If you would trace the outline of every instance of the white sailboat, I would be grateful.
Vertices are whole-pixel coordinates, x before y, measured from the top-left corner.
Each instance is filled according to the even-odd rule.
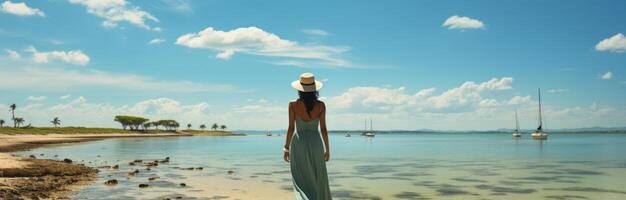
[[[374,137],[377,135],[374,133],[374,129],[372,129],[372,121],[370,118],[370,129],[368,132],[367,127],[367,119],[365,119],[365,130],[364,130],[362,135],[366,137]]]
[[[538,115],[539,124],[537,130],[534,131],[531,135],[533,139],[544,140],[545,140],[548,138],[548,134],[547,133],[543,131],[543,127],[542,112],[541,96],[540,89],[538,89],[539,101],[538,105],[539,117]]]
[[[516,128],[512,135],[515,138],[520,138],[521,136],[519,125],[517,110],[515,110],[515,116],[516,124]]]

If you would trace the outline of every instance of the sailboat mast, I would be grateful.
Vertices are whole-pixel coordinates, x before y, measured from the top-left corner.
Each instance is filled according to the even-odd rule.
[[[364,130],[366,133],[367,129],[367,116],[364,121]]]
[[[519,124],[518,117],[517,108],[515,111],[516,128],[516,131],[519,131]]]
[[[373,127],[372,123],[372,119],[370,119],[370,131],[373,131],[372,125]]]
[[[539,127],[541,127],[541,129],[543,124],[542,119],[542,113],[541,98],[540,88],[538,88],[538,92],[539,102],[538,107],[539,105]]]

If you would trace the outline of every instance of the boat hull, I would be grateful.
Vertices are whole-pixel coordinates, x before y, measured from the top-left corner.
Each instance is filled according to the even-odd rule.
[[[532,138],[535,139],[542,140],[546,140],[548,138],[548,134],[544,132],[535,132],[531,134]]]

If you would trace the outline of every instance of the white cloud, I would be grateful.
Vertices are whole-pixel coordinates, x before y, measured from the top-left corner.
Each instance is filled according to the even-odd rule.
[[[622,53],[626,51],[626,37],[621,33],[619,33],[609,38],[603,40],[598,43],[594,48],[598,51],[607,51],[611,52]]]
[[[211,26],[197,33],[191,33],[185,34],[177,38],[176,44],[191,48],[204,48],[219,51],[215,58],[224,59],[230,59],[235,53],[241,53],[265,56],[291,58],[301,59],[301,62],[309,61],[319,65],[324,65],[338,67],[347,67],[351,65],[349,61],[339,58],[342,53],[348,51],[348,47],[336,47],[312,44],[299,44],[298,42],[282,39],[278,36],[256,27],[238,28],[233,30],[227,31],[214,30]]]
[[[150,44],[158,44],[162,43],[166,41],[166,39],[162,38],[156,38],[151,40],[147,43]]]
[[[323,30],[319,29],[304,29],[300,31],[304,32],[303,33],[314,36],[328,36],[329,34],[329,33]]]
[[[70,97],[72,96],[69,94],[66,95],[60,96],[59,99],[64,100],[69,98]]]
[[[159,20],[148,12],[141,10],[138,6],[133,6],[125,0],[69,0],[70,3],[83,5],[87,8],[87,12],[104,19],[102,26],[106,28],[113,28],[117,27],[119,22],[127,22],[138,27],[159,32],[160,31],[159,27],[152,28],[145,22],[148,21],[159,22]]]
[[[510,105],[523,105],[531,103],[531,96],[514,96],[509,100],[507,104]]]
[[[512,88],[513,77],[504,77],[502,78],[495,78],[481,83],[477,83],[470,81],[463,83],[461,86],[449,89],[438,95],[434,95],[435,88],[429,88],[423,89],[414,94],[406,94],[406,87],[392,88],[368,87],[356,87],[350,88],[345,92],[337,96],[329,97],[329,107],[342,110],[348,110],[351,112],[390,112],[398,115],[417,112],[426,113],[435,113],[446,112],[450,113],[471,111],[477,107],[490,107],[503,104],[495,100],[482,98],[481,94],[490,91],[507,90]]]
[[[0,10],[5,13],[7,13],[19,16],[32,16],[34,15],[44,17],[45,13],[38,9],[30,7],[24,3],[23,2],[19,3],[14,3],[10,1],[6,1],[2,3],[1,8]]]
[[[4,49],[7,54],[8,57],[14,60],[18,60],[21,59],[21,55],[16,51],[9,49]]]
[[[44,96],[28,96],[27,99],[29,101],[42,101],[46,99],[48,97]]]
[[[501,104],[501,103],[494,99],[484,99],[480,101],[479,104],[480,107],[493,107],[500,106]]]
[[[602,80],[608,80],[612,79],[613,75],[613,73],[609,71],[607,72],[600,77]]]
[[[112,120],[115,115],[131,115],[147,117],[151,120],[170,119],[176,120],[180,123],[195,123],[193,124],[206,123],[210,119],[208,111],[210,107],[207,102],[200,102],[196,104],[184,104],[171,98],[159,98],[140,101],[134,104],[117,106],[101,103],[89,103],[85,97],[81,96],[71,101],[55,105],[47,109],[40,109],[34,114],[41,115],[49,115],[53,114],[64,120],[65,124],[76,126],[119,127],[117,123]],[[23,111],[32,113],[34,111]]]
[[[558,88],[560,89],[550,89],[546,91],[549,93],[561,93],[569,91],[568,89],[562,89]]]
[[[484,25],[482,21],[463,16],[459,16],[455,15],[446,19],[442,26],[447,27],[449,28],[447,29],[480,29],[484,28]]]
[[[104,87],[138,91],[155,90],[166,92],[232,92],[236,89],[231,85],[205,84],[179,80],[169,81],[171,80],[159,80],[144,76],[129,74],[112,73],[94,70],[74,70],[41,68],[30,68],[26,67],[14,68],[0,66],[0,70],[4,70],[0,75],[0,89],[48,91],[60,91],[73,88],[90,87]]]
[[[164,8],[170,10],[181,13],[192,13],[193,11],[192,7],[191,6],[187,0],[164,0],[162,1],[165,5]]]
[[[83,66],[89,64],[90,60],[89,56],[85,54],[80,50],[63,51],[59,51],[39,52],[32,46],[27,49],[27,51],[33,53],[33,61],[37,63],[48,63],[54,60],[59,60],[70,64],[79,65]]]
[[[486,82],[483,82],[479,84],[471,81],[464,82],[460,87],[450,89],[444,92],[438,96],[428,97],[427,102],[430,108],[438,109],[461,108],[473,105],[473,103],[479,102],[481,99],[480,93],[484,91],[501,90],[507,90],[512,88],[513,78],[509,77],[505,77],[498,79],[494,78]]]

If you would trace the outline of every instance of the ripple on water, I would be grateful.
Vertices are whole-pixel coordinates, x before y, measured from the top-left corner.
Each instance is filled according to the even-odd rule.
[[[360,191],[348,190],[334,190],[336,191],[332,191],[331,194],[333,198],[342,199],[365,199],[376,200],[380,200],[382,199],[381,197],[365,193]]]
[[[564,200],[570,200],[585,199],[589,199],[589,198],[584,196],[570,195],[548,195],[550,196],[545,196],[546,199]]]
[[[492,192],[497,193],[505,193],[524,194],[528,194],[536,192],[536,190],[534,189],[526,189],[520,188],[506,187],[490,185],[484,184],[480,184],[482,185],[478,185],[474,186],[478,189],[489,190]]]
[[[486,183],[489,181],[477,179],[467,178],[462,178],[458,177],[460,178],[453,178],[451,179],[457,181],[461,182],[465,182],[480,183]]]
[[[406,192],[402,192],[397,194],[392,195],[395,197],[393,198],[401,199],[418,200],[429,200],[430,198],[425,197],[419,194],[419,193],[414,192],[410,192],[404,191]]]
[[[564,188],[547,188],[543,190],[557,190],[564,191],[583,192],[589,192],[606,193],[625,194],[626,194],[626,192],[624,191],[615,190],[598,188],[592,187],[568,187]]]
[[[476,196],[479,194],[472,193],[459,189],[451,187],[444,187],[436,190],[439,194],[441,196],[448,196],[465,195],[469,195]]]

